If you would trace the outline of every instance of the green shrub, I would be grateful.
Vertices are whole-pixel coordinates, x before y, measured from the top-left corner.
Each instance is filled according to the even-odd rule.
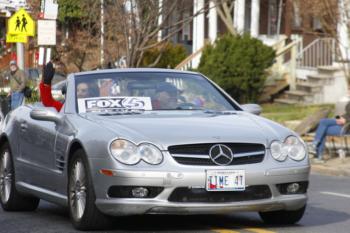
[[[26,98],[26,103],[31,103],[40,102],[40,100],[39,91],[36,89],[32,89],[32,94],[30,98]]]
[[[178,44],[174,44],[169,42],[166,42],[166,44],[162,44],[156,47],[149,49],[146,51],[142,60],[141,66],[144,67],[148,67],[152,65],[157,59],[161,52],[162,53],[161,57],[158,63],[153,66],[153,67],[162,68],[175,68],[181,61],[187,57],[187,52],[184,46]]]
[[[241,102],[252,102],[256,101],[263,88],[266,77],[266,69],[272,65],[275,57],[275,52],[272,48],[265,45],[259,40],[251,37],[247,34],[242,36],[234,36],[227,34],[218,39],[217,40],[214,45],[209,45],[204,49],[198,69],[199,72],[203,73],[226,90],[232,97]]]

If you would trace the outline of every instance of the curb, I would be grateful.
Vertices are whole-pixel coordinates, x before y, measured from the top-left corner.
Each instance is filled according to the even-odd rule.
[[[311,172],[321,173],[322,174],[336,176],[350,176],[350,169],[346,169],[342,168],[343,169],[336,168],[332,168],[326,167],[322,165],[318,165],[312,164],[311,167]]]

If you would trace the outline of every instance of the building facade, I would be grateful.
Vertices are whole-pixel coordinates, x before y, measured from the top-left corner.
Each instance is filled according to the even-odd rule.
[[[344,0],[327,0],[327,8],[321,8],[319,1],[277,0],[235,0],[231,11],[233,27],[238,34],[248,33],[276,50],[276,63],[270,71],[272,76],[286,80],[290,90],[286,96],[286,100],[280,100],[284,103],[308,102],[313,103],[333,103],[342,96],[347,95],[347,86],[346,75],[342,74],[340,78],[334,78],[339,76],[337,64],[346,65],[349,59],[349,38],[347,13],[345,9],[350,8]],[[177,68],[184,70],[197,67],[200,61],[201,52],[206,43],[213,43],[217,37],[228,32],[228,27],[220,16],[217,9],[220,0],[188,0],[188,5],[191,5],[193,20],[172,37],[172,42],[185,44],[190,54]],[[323,83],[324,80],[314,80],[319,77],[330,72],[328,67],[332,67],[333,72],[328,82]],[[308,87],[318,86],[327,86],[315,90]],[[204,13],[197,12],[204,8]],[[161,34],[166,35],[167,31]]]

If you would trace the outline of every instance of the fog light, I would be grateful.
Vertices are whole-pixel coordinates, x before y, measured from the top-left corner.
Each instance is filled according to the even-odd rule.
[[[137,187],[132,189],[132,193],[133,197],[140,198],[142,198],[147,197],[149,192],[148,189],[141,187]]]
[[[290,194],[294,194],[298,192],[300,187],[301,186],[297,183],[292,183],[288,185],[287,188],[287,193]]]

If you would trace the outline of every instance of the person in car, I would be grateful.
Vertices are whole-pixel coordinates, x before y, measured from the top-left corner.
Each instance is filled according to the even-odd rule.
[[[40,94],[43,105],[47,107],[52,107],[56,108],[57,111],[60,111],[63,105],[64,104],[59,101],[55,100],[52,96],[51,91],[51,83],[55,73],[55,70],[53,66],[53,64],[51,61],[44,65],[43,70],[42,80],[39,85]]]
[[[96,83],[94,82],[81,82],[77,84],[77,90],[76,88],[77,94],[77,98],[83,98],[98,97],[100,96],[99,89]]]
[[[80,82],[77,86],[77,98],[85,98],[89,97],[89,87],[87,83],[83,82],[81,84]]]
[[[178,104],[177,102],[178,98],[178,92],[177,88],[173,85],[169,83],[164,82],[164,83],[159,84],[156,89],[156,94],[154,100],[152,101],[152,105],[154,109],[166,110],[167,109],[176,109],[176,108]]]

